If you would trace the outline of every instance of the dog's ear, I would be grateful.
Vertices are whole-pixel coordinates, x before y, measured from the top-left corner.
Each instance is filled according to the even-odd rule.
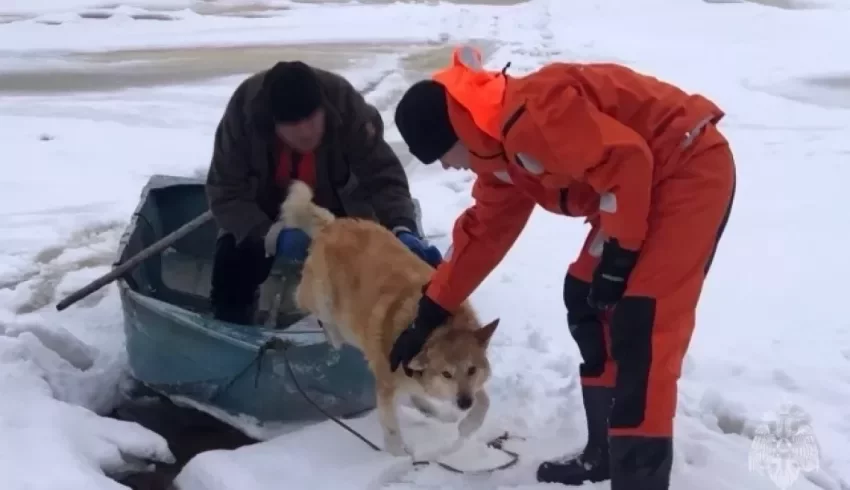
[[[410,370],[417,371],[423,371],[425,367],[425,361],[424,356],[422,352],[418,354],[410,360],[407,366]]]
[[[476,330],[474,333],[476,339],[482,347],[487,347],[492,336],[498,326],[500,319],[498,318],[481,328]]]

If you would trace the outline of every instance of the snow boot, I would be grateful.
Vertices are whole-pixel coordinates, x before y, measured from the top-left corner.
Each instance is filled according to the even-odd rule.
[[[540,465],[537,471],[537,481],[545,483],[559,483],[571,486],[579,486],[589,482],[598,482],[609,480],[611,476],[609,461],[608,421],[613,399],[613,389],[605,387],[582,386],[584,407],[587,421],[588,435],[587,444],[581,454],[571,458],[545,462]]]
[[[611,490],[668,490],[673,459],[673,443],[672,438],[639,436],[618,436],[610,438],[610,456]]]

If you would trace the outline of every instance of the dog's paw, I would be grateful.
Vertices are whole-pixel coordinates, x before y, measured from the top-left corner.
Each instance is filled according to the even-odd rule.
[[[461,449],[464,445],[466,441],[466,437],[460,437],[450,446],[446,448],[442,449],[434,455],[434,459],[449,456],[455,453]]]
[[[467,439],[480,428],[483,422],[483,419],[474,416],[472,417],[467,417],[461,421],[458,425],[458,431],[460,439]]]
[[[329,341],[329,345],[333,348],[331,349],[338,351],[342,348],[343,344],[340,340],[335,337],[329,336],[327,336]]]
[[[476,394],[474,405],[463,420],[458,424],[458,431],[461,438],[467,438],[482,426],[489,409],[490,404],[490,400],[486,392],[481,391]]]
[[[403,456],[411,454],[398,433],[387,433],[384,437],[384,450],[394,456]]]
[[[436,418],[436,412],[433,406],[425,400],[416,395],[412,395],[410,399],[411,403],[415,409],[419,411],[419,413],[425,417],[430,418]]]
[[[460,417],[458,413],[441,409],[436,405],[425,399],[415,395],[414,394],[411,398],[412,405],[423,417],[444,423],[449,424],[457,423]]]
[[[329,345],[335,350],[339,350],[343,347],[344,341],[336,326],[323,322],[321,325]]]

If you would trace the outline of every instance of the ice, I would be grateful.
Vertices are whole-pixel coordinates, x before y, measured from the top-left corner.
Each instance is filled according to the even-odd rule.
[[[242,77],[281,58],[300,56],[348,76],[383,113],[391,143],[407,164],[411,159],[392,124],[393,105],[405,86],[446,62],[451,45],[470,40],[483,47],[489,66],[520,75],[550,60],[619,62],[709,96],[728,113],[720,128],[731,141],[738,166],[738,192],[734,210],[703,293],[696,329],[680,384],[673,490],[765,490],[778,488],[769,476],[749,468],[756,432],[779,410],[788,409],[812,430],[818,442],[819,468],[798,480],[792,489],[850,489],[850,322],[841,311],[850,259],[846,252],[850,142],[850,56],[850,10],[845,0],[645,0],[638,2],[535,0],[516,5],[474,5],[457,2],[285,2],[146,0],[116,3],[78,0],[35,0],[0,4],[0,146],[4,153],[0,183],[0,470],[4,489],[94,490],[123,488],[110,477],[173,458],[163,438],[135,424],[104,418],[123,395],[127,368],[119,302],[112,286],[60,313],[53,309],[59,299],[108,270],[120,235],[150,174],[204,175],[213,133],[230,92]],[[177,480],[181,490],[316,488],[363,489],[538,489],[533,473],[539,461],[579,450],[585,438],[576,367],[581,359],[566,327],[560,295],[564,273],[587,232],[584,223],[537,211],[512,251],[472,297],[485,320],[503,320],[491,343],[491,411],[475,441],[454,456],[456,465],[498,464],[499,455],[483,449],[483,443],[507,431],[516,437],[505,446],[523,456],[518,466],[489,476],[452,474],[434,465],[413,468],[408,460],[377,453],[331,422],[264,432],[244,418],[227,418],[211,407],[201,407],[265,441],[242,449],[202,453],[187,465]],[[470,203],[471,174],[408,165],[413,192],[423,205],[425,231],[444,252],[454,217]],[[411,421],[406,432],[423,451],[450,445],[457,431]],[[381,441],[373,413],[351,423],[373,441]]]
[[[0,447],[0,471],[4,476],[4,488],[16,489],[99,488],[122,488],[106,476],[141,470],[154,462],[170,462],[174,459],[164,439],[138,425],[99,416],[88,407],[106,407],[116,402],[114,392],[111,400],[103,400],[117,384],[116,373],[121,371],[120,365],[106,363],[94,349],[78,340],[66,330],[57,327],[52,330],[36,325],[0,325],[0,392],[0,427],[3,443]]]

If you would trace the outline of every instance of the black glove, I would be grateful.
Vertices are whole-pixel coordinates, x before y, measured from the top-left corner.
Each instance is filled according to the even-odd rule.
[[[391,371],[395,372],[399,365],[406,366],[415,356],[419,354],[431,333],[448,320],[451,314],[424,294],[418,304],[417,315],[412,324],[403,331],[394,342],[389,356]]]
[[[565,277],[563,292],[563,299],[567,314],[567,321],[569,325],[576,325],[586,323],[598,322],[600,317],[599,312],[589,304],[588,297],[590,293],[591,283],[587,281],[583,281],[568,273]]]
[[[600,261],[595,269],[587,302],[593,307],[599,310],[604,310],[614,306],[624,295],[629,277],[638,260],[638,252],[624,249],[620,246],[617,240],[612,238],[605,243]]]

